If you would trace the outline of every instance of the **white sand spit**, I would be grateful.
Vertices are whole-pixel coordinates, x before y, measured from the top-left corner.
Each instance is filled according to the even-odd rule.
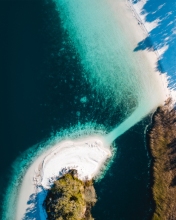
[[[63,141],[52,147],[39,156],[28,169],[23,179],[19,194],[17,200],[15,211],[9,219],[17,220],[28,219],[24,217],[28,211],[30,214],[30,219],[46,219],[45,215],[46,215],[41,205],[43,202],[46,195],[46,190],[51,187],[55,178],[61,176],[69,169],[78,169],[78,174],[80,179],[92,178],[99,174],[99,172],[107,158],[111,156],[110,148],[106,145],[102,136],[92,136],[90,137],[77,140]],[[144,39],[147,35],[147,30],[139,16],[138,17],[139,9],[136,13],[137,8],[131,7],[122,0],[117,1],[109,0],[108,3],[112,10],[112,16],[115,16],[116,20],[124,34],[129,40],[126,42],[132,52],[137,45],[137,43]],[[167,75],[160,75],[160,72],[156,70],[156,65],[158,58],[155,52],[146,50],[132,53],[136,60],[136,65],[141,66],[145,60],[145,65],[140,67],[144,69],[143,74],[146,74],[146,79],[151,79],[151,85],[154,80],[156,83],[156,91],[159,91],[160,97],[159,103],[167,98],[171,94],[168,94],[167,81]],[[37,206],[32,203],[26,203],[33,197],[35,203],[37,200]],[[33,208],[38,209],[33,213]],[[144,4],[146,1],[140,1]],[[140,8],[142,8],[141,4]],[[153,93],[154,95],[155,89]]]
[[[43,163],[43,167],[41,175],[42,177],[41,185],[46,189],[50,188],[54,180],[58,177],[63,176],[63,174],[68,172],[68,170],[72,169],[76,169],[78,172],[78,178],[82,180],[91,179],[96,176],[101,168],[102,164],[104,163],[107,158],[111,156],[111,152],[108,148],[104,148],[103,142],[97,139],[84,139],[80,141],[68,141],[61,143],[44,159]]]
[[[55,180],[62,176],[70,170],[72,169],[76,169],[78,173],[78,177],[82,180],[91,179],[99,174],[106,160],[111,156],[111,152],[110,148],[106,144],[102,136],[97,136],[90,136],[92,137],[79,139],[75,140],[63,141],[57,144],[48,150],[35,160],[35,162],[30,166],[25,175],[22,184],[18,198],[18,201],[16,215],[16,219],[25,219],[27,213],[35,219],[39,218],[42,219],[46,219],[46,215],[45,211],[42,206],[44,200],[46,196],[46,190],[51,188]],[[28,204],[26,203],[31,200],[31,196],[34,199]],[[35,207],[36,211],[34,211],[34,204],[38,204]]]

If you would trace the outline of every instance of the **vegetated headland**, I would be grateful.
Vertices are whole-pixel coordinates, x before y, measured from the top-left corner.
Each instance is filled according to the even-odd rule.
[[[48,217],[46,218],[49,220],[93,220],[92,216],[91,215],[91,207],[97,202],[95,190],[93,186],[93,182],[94,181],[90,180],[83,181],[77,178],[77,171],[73,169],[74,170],[71,170],[66,174],[62,177],[55,181],[53,187],[49,190],[48,194],[44,203]]]
[[[176,110],[173,102],[170,97],[166,102],[164,106],[158,108],[156,112],[153,117],[153,122],[151,130],[149,132],[149,147],[150,147],[153,159],[153,185],[152,189],[153,197],[155,204],[155,208],[152,220],[176,220]]]

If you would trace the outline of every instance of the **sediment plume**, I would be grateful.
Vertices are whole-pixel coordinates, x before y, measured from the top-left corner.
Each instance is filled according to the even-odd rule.
[[[155,204],[155,210],[153,215],[152,220],[172,220],[176,219],[176,112],[173,101],[169,98],[166,102],[164,106],[158,108],[156,112],[153,117],[153,124],[151,129],[149,133],[149,144],[153,158],[153,175],[154,181],[152,189],[153,197]]]

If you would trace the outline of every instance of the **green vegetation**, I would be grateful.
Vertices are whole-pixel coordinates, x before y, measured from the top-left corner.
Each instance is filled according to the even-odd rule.
[[[86,181],[84,182],[78,179],[76,170],[71,170],[70,172],[66,174],[61,178],[56,181],[55,182],[53,187],[49,191],[45,201],[45,205],[48,216],[48,220],[93,220],[93,219],[90,212],[91,208],[96,202],[96,196],[95,189],[94,189],[92,181]]]
[[[176,111],[173,107],[172,100],[168,99],[166,103],[163,107],[159,107],[153,118],[153,126],[149,134],[149,138],[150,142],[149,143],[154,161],[153,162],[153,168],[154,184],[152,189],[153,191],[153,196],[155,203],[155,211],[152,220],[176,220]]]

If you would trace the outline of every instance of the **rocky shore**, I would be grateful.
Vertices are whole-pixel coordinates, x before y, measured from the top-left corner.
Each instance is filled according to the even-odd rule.
[[[154,180],[152,189],[153,197],[155,204],[155,210],[153,215],[152,220],[176,220],[176,112],[175,107],[172,100],[168,99],[164,106],[158,108],[156,112],[153,117],[153,122],[152,127],[149,133],[149,147],[150,147],[153,159],[153,180]]]
[[[48,217],[47,219],[50,220],[93,220],[93,217],[91,215],[91,208],[96,202],[96,195],[92,180],[83,181],[78,179],[77,171],[75,170],[70,170],[69,172],[59,179],[55,181],[53,186],[49,191],[44,203]]]

